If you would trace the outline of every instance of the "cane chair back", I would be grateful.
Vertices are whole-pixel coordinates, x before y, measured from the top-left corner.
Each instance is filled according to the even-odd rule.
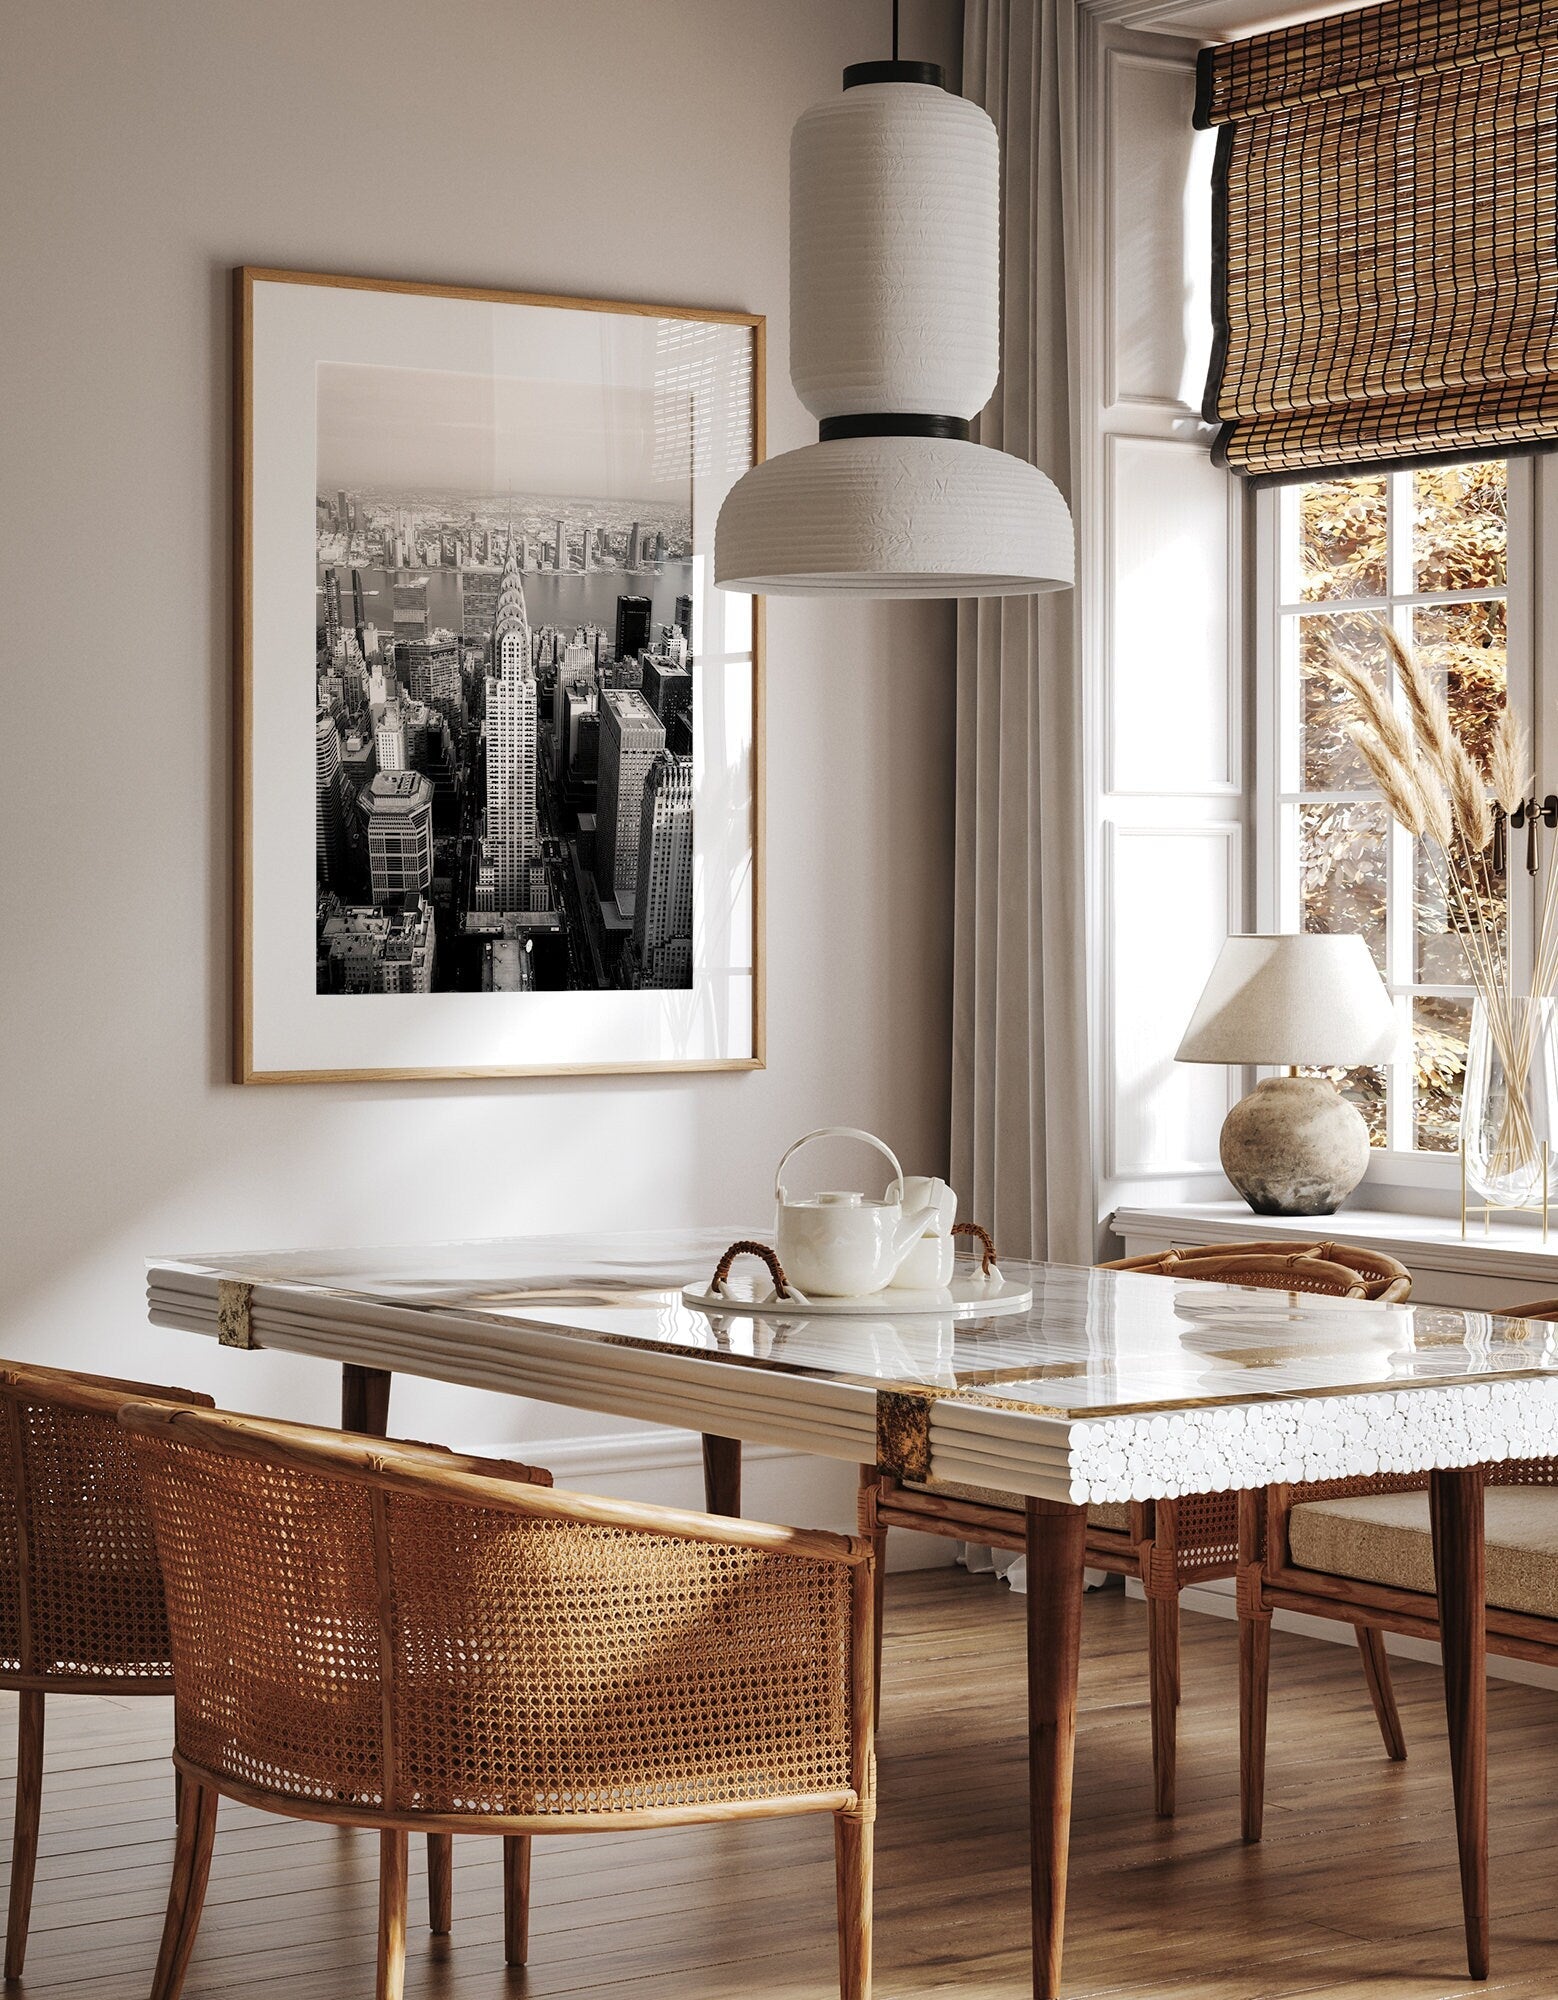
[[[842,1809],[863,1785],[852,1655],[853,1598],[869,1550],[842,1537],[763,1528],[557,1494],[526,1467],[507,1474],[443,1454],[232,1418],[147,1409],[128,1412],[167,1579],[176,1673],[179,1759],[219,1789],[338,1819],[542,1824],[693,1820],[715,1807]]]
[[[1412,1279],[1406,1267],[1382,1253],[1328,1241],[1299,1245],[1278,1241],[1186,1247],[1102,1264],[1099,1268],[1387,1303],[1402,1302],[1410,1296]]]
[[[169,1693],[171,1686],[169,1636],[155,1543],[130,1442],[116,1421],[127,1402],[152,1399],[210,1408],[210,1399],[192,1392],[0,1362],[0,1686],[30,1689]]]

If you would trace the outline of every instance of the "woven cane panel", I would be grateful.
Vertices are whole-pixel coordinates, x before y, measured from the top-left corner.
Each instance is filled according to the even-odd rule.
[[[1533,446],[1558,436],[1558,10],[1518,0],[1439,0],[1439,4],[1371,9],[1310,30],[1253,38],[1205,54],[1198,122],[1231,122],[1218,145],[1216,346],[1206,410],[1222,426],[1217,450],[1235,470],[1274,476]]]
[[[1185,1494],[1177,1502],[1174,1560],[1178,1578],[1185,1583],[1200,1577],[1229,1574],[1236,1564],[1238,1549],[1236,1494]]]
[[[12,1432],[3,1404],[0,1404],[0,1674],[15,1674],[23,1668],[21,1624],[22,1582],[20,1571],[20,1490]]]
[[[373,1532],[367,1487],[159,1442],[139,1446],[164,1567],[177,1684],[176,1735],[181,1752],[207,1770],[286,1796],[372,1806],[384,1803],[381,1645]]]
[[[400,1812],[561,1815],[849,1790],[851,1582],[848,1567],[784,1553],[688,1542],[634,1529],[532,1517],[462,1501],[378,1491],[366,1483],[148,1437],[137,1441],[164,1566],[177,1679],[176,1728],[180,1750],[200,1767],[276,1794]]]
[[[693,1805],[848,1788],[850,1575],[845,1566],[581,1523],[522,1519],[465,1505],[395,1495],[388,1502],[395,1588],[398,1805],[449,1812],[543,1814]]]
[[[1486,1481],[1488,1485],[1533,1486],[1558,1485],[1558,1459],[1509,1460],[1491,1465],[1486,1470]]]
[[[17,1428],[0,1424],[0,1505],[5,1519],[0,1534],[0,1620],[7,1666],[21,1666],[16,1578],[19,1480],[24,1484],[32,1645],[28,1673],[60,1677],[122,1677],[128,1682],[169,1678],[169,1641],[156,1547],[130,1442],[111,1418],[18,1399],[14,1400]],[[19,1437],[21,1464],[14,1462]]]
[[[1332,1499],[1423,1490],[1428,1486],[1428,1475],[1423,1472],[1398,1474],[1386,1474],[1294,1485],[1288,1488],[1292,1505]]]

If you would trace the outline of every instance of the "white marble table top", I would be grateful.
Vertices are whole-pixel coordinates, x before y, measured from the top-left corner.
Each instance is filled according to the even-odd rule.
[[[692,1310],[679,1298],[682,1284],[706,1279],[723,1246],[746,1231],[731,1229],[632,1236],[552,1238],[368,1250],[217,1255],[155,1260],[148,1275],[151,1316],[160,1323],[214,1334],[218,1284],[247,1286],[254,1342],[858,1459],[872,1459],[880,1393],[926,1399],[934,1475],[1048,1497],[1098,1501],[1543,1455],[1558,1449],[1558,1326],[1435,1307],[1384,1306],[1117,1272],[1002,1261],[1007,1274],[1032,1279],[1035,1300],[1029,1312],[969,1322],[892,1315],[890,1293],[870,1318],[761,1320]]]

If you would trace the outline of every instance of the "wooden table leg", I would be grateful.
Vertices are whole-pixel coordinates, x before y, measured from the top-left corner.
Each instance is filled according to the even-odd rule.
[[[702,1440],[706,1509],[710,1514],[739,1519],[741,1513],[741,1444],[739,1440],[703,1433]]]
[[[1026,1504],[1027,1614],[1032,1882],[1033,1982],[1034,2000],[1057,2000],[1060,1988],[1069,1846],[1078,1667],[1083,1594],[1085,1511],[1082,1507],[1029,1498]]]
[[[1481,1467],[1435,1471],[1430,1474],[1429,1496],[1468,1965],[1472,1978],[1487,1978],[1489,1964],[1488,1863],[1486,1736],[1484,1492]]]
[[[341,1426],[343,1430],[378,1437],[387,1437],[392,1372],[353,1364],[342,1364]]]

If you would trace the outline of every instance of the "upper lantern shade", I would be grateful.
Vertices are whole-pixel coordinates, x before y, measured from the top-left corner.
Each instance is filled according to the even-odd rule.
[[[796,392],[823,427],[820,442],[752,467],[726,497],[716,528],[715,579],[722,588],[774,594],[915,597],[1024,594],[1071,585],[1075,557],[1069,511],[1054,484],[1029,461],[970,442],[966,427],[988,401],[999,375],[999,139],[984,110],[930,82],[900,77],[847,81],[843,96],[805,112],[793,131],[791,154],[791,373]]]
[[[971,101],[921,83],[859,85],[802,114],[791,141],[791,378],[799,398],[818,419],[888,412],[932,413],[967,420],[978,414],[995,388],[999,367],[999,140],[991,118]]]

